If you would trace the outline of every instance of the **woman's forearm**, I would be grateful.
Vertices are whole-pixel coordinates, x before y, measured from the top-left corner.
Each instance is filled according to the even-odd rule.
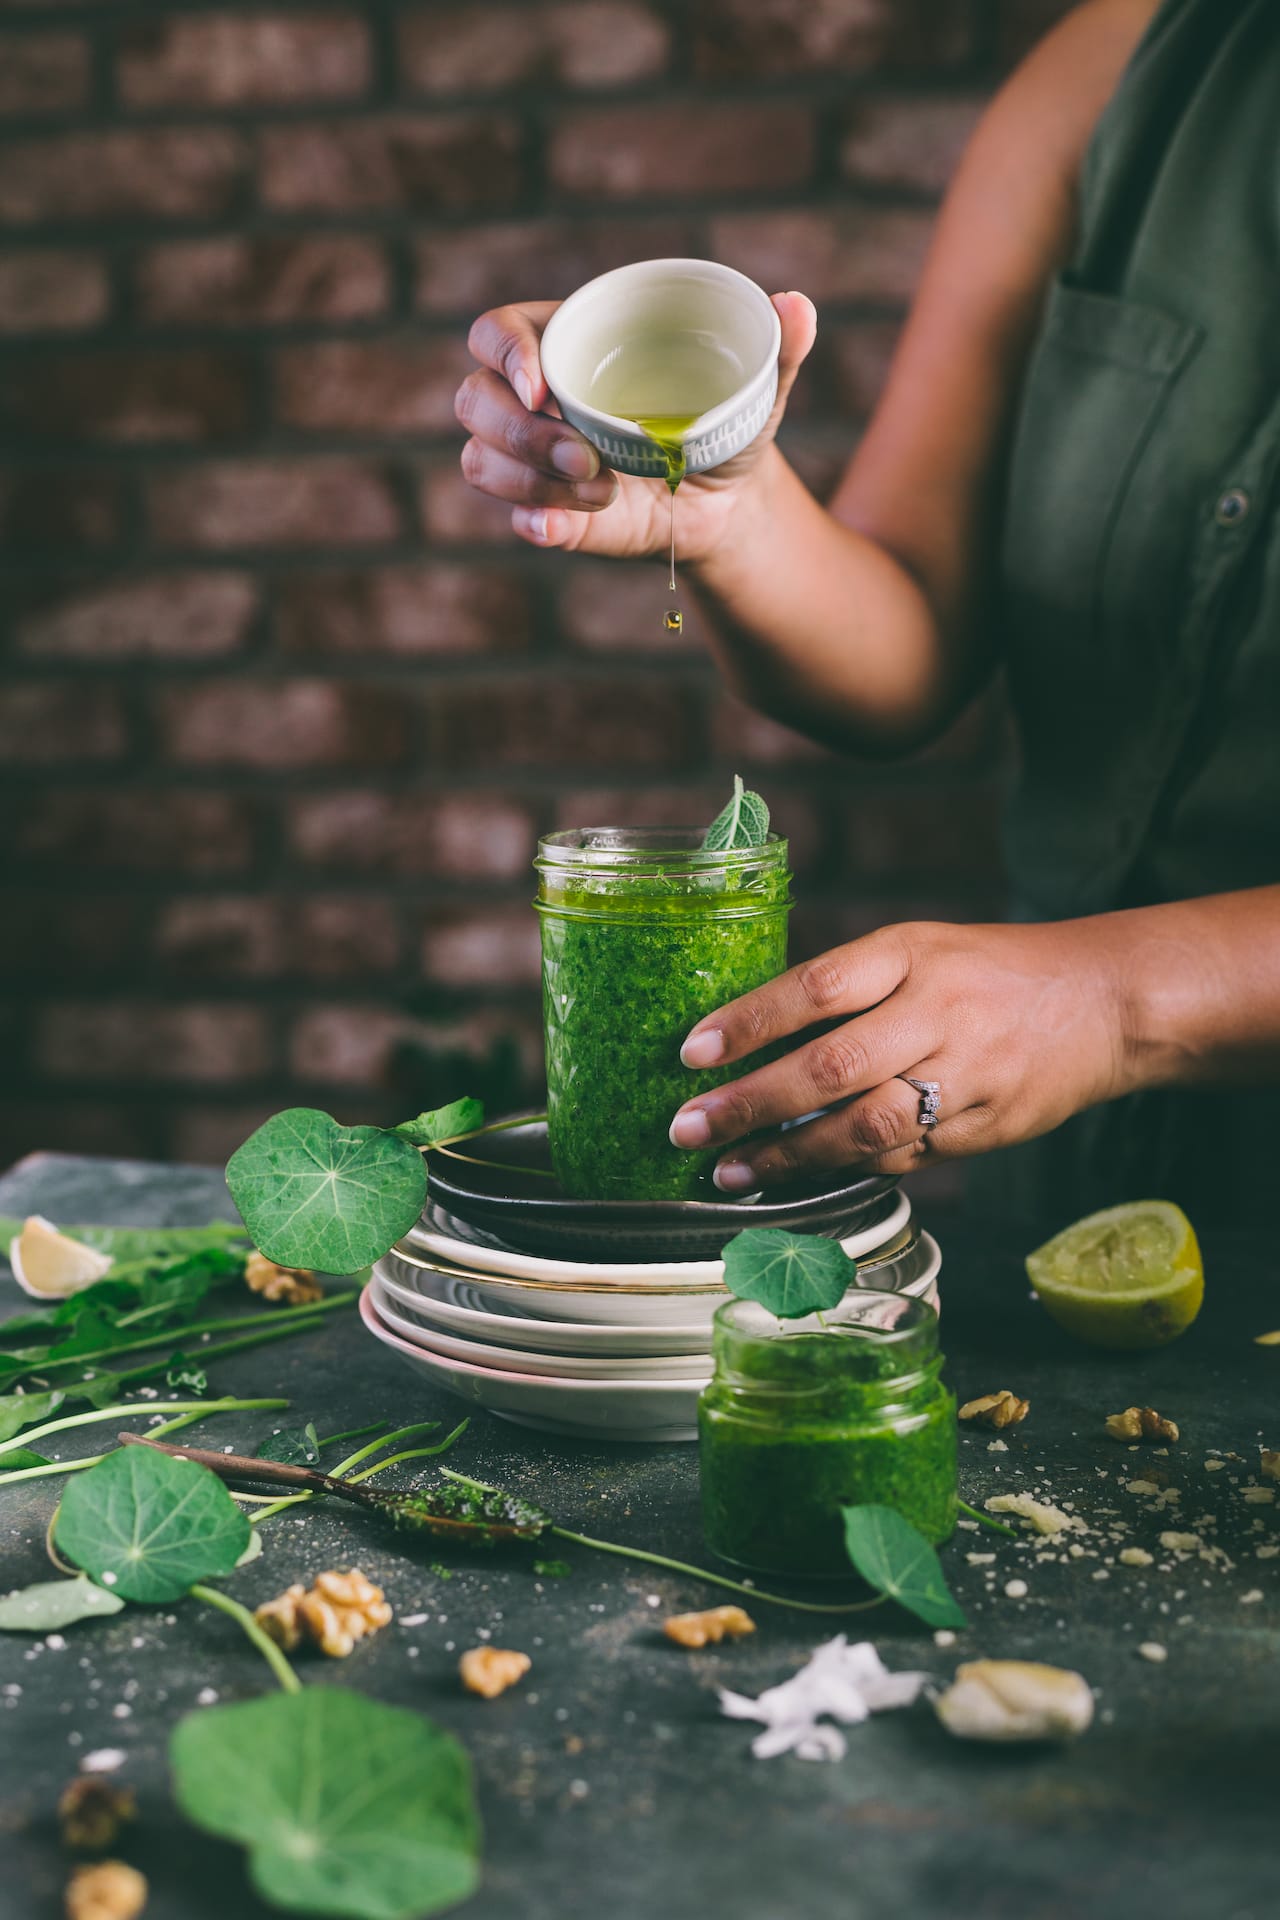
[[[1280,884],[1134,910],[1101,917],[1116,945],[1114,963],[1120,980],[1130,1069],[1134,1086],[1272,1083],[1280,1073]]]

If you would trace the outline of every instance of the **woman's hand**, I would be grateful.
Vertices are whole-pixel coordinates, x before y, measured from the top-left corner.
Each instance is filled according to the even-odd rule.
[[[592,443],[563,421],[542,377],[538,348],[542,332],[558,302],[502,306],[484,313],[471,328],[468,345],[481,367],[462,382],[455,400],[456,417],[471,434],[460,455],[464,476],[479,490],[513,504],[512,528],[532,544],[613,556],[644,556],[666,551],[670,499],[665,481],[617,475],[603,465]],[[687,562],[702,559],[717,546],[745,481],[756,471],[777,430],[797,371],[814,343],[816,312],[803,294],[790,293],[773,296],[782,325],[777,402],[763,430],[744,452],[707,473],[691,475],[680,486],[680,553]]]
[[[765,1046],[823,1029],[780,1058],[685,1104],[670,1127],[673,1145],[732,1149],[716,1165],[715,1184],[729,1193],[845,1165],[899,1175],[932,1156],[950,1157],[986,1151],[1046,1132],[1082,1107],[1130,1091],[1135,1082],[1127,1033],[1125,949],[1120,915],[1060,923],[1015,926],[918,923],[888,927],[801,965],[704,1019],[689,1033],[680,1057],[692,1069],[739,1062]],[[940,1083],[939,1123],[927,1132],[919,1123],[920,1095],[898,1075]],[[776,1129],[820,1109],[832,1109],[798,1127]]]

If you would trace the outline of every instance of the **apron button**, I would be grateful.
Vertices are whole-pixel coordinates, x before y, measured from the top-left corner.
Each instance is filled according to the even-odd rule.
[[[1224,492],[1217,502],[1215,509],[1215,519],[1219,525],[1228,526],[1236,524],[1246,516],[1249,510],[1250,502],[1248,494],[1241,489],[1236,488]]]

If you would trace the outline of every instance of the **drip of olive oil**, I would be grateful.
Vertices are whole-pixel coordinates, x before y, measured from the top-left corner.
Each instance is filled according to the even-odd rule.
[[[636,423],[662,452],[666,465],[666,477],[670,498],[669,591],[675,592],[675,498],[677,489],[686,472],[684,437],[699,415],[693,414],[636,414]],[[678,631],[682,628],[682,615],[678,609],[672,609],[665,616],[667,630]]]

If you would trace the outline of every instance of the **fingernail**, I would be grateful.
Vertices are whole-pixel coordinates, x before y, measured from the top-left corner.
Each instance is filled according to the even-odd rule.
[[[740,1160],[726,1160],[719,1163],[715,1169],[713,1177],[715,1186],[726,1193],[744,1193],[758,1185],[757,1175],[748,1163]]]
[[[529,530],[535,540],[545,542],[548,537],[548,514],[546,509],[537,509],[529,517]]]
[[[714,1065],[723,1059],[725,1051],[724,1034],[718,1029],[706,1029],[689,1035],[681,1048],[680,1057],[683,1064],[690,1068],[704,1068]]]
[[[710,1126],[707,1114],[699,1108],[689,1108],[676,1114],[669,1131],[669,1139],[674,1146],[684,1148],[700,1148],[706,1146],[710,1139]]]
[[[577,479],[593,478],[599,472],[599,460],[594,448],[584,441],[564,439],[556,442],[552,448],[551,457],[552,464],[558,472]]]
[[[512,383],[517,394],[526,409],[533,410],[533,395],[531,382],[528,375],[521,369],[512,376]]]

